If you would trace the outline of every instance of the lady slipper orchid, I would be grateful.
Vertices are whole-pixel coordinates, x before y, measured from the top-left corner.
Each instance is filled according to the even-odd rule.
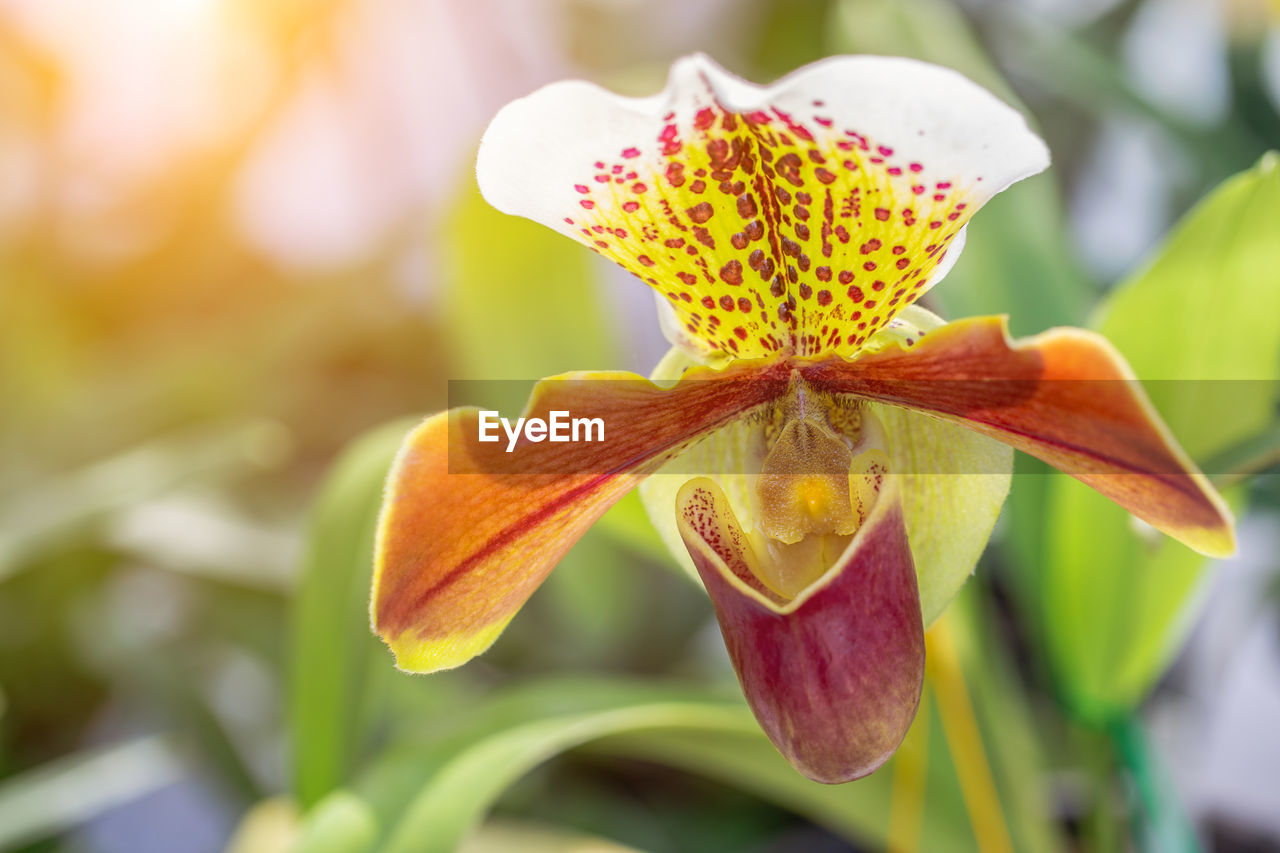
[[[647,508],[677,557],[704,582],[748,703],[773,744],[801,772],[824,783],[851,780],[875,770],[894,752],[913,718],[923,685],[924,632],[971,573],[1006,497],[1015,447],[1068,472],[1150,524],[1205,555],[1233,551],[1233,525],[1225,505],[1168,433],[1117,352],[1096,334],[1069,328],[1011,341],[1003,317],[983,317],[945,323],[913,303],[945,275],[961,251],[967,221],[995,192],[1048,166],[1047,148],[1015,111],[955,72],[905,59],[842,56],[815,63],[763,89],[732,76],[701,55],[677,61],[663,94],[643,99],[622,98],[584,82],[557,82],[503,108],[484,135],[476,168],[482,193],[497,209],[541,222],[617,262],[654,288],[673,349],[651,380],[629,373],[571,373],[538,382],[525,414],[546,420],[556,412],[603,421],[603,441],[551,441],[527,431],[510,443],[481,440],[478,409],[456,409],[430,417],[408,437],[391,473],[380,524],[371,610],[373,624],[405,670],[424,672],[456,667],[485,650],[587,526],[639,483]]]

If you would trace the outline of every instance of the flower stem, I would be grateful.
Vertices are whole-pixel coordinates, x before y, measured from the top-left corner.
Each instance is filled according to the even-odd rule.
[[[961,791],[979,849],[985,853],[1012,853],[1013,849],[978,726],[961,670],[949,616],[944,614],[926,634],[926,676],[935,693],[944,734],[961,784]]]
[[[929,730],[931,726],[930,691],[927,684],[922,694],[915,721],[894,758],[886,849],[892,853],[914,853],[920,849],[926,791],[929,753]]]

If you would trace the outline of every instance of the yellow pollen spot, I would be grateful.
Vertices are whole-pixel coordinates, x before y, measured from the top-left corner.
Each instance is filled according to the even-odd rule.
[[[812,534],[848,535],[856,531],[860,521],[853,509],[850,498],[849,477],[852,456],[849,446],[827,427],[815,420],[790,421],[785,427],[764,462],[757,488],[762,510],[759,528],[765,535],[784,543],[793,544]]]
[[[751,551],[750,570],[769,588],[790,599],[835,566],[876,502],[889,466],[879,422],[862,410],[837,407],[833,402],[797,383],[777,412],[782,423],[773,436],[755,485],[758,504],[755,529],[750,531]]]

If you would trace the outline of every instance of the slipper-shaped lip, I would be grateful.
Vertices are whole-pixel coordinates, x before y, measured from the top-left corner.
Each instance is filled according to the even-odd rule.
[[[831,569],[790,601],[783,601],[745,573],[740,552],[745,543],[723,493],[706,477],[688,482],[679,494],[677,510],[685,543],[712,600],[726,645],[746,698],[766,734],[789,762],[812,780],[837,784],[867,775],[887,761],[906,734],[918,706],[924,675],[924,634],[915,573],[906,532],[896,478],[889,475],[870,514]]]

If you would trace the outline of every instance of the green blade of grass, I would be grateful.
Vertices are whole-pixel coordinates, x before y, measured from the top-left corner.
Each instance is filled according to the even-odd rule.
[[[368,628],[368,605],[375,531],[386,475],[404,435],[414,426],[411,421],[399,421],[372,431],[356,441],[339,460],[324,484],[313,513],[306,555],[295,604],[290,692],[290,726],[293,737],[293,782],[295,794],[305,809],[345,782],[360,736],[359,713],[370,651],[380,647]]]

